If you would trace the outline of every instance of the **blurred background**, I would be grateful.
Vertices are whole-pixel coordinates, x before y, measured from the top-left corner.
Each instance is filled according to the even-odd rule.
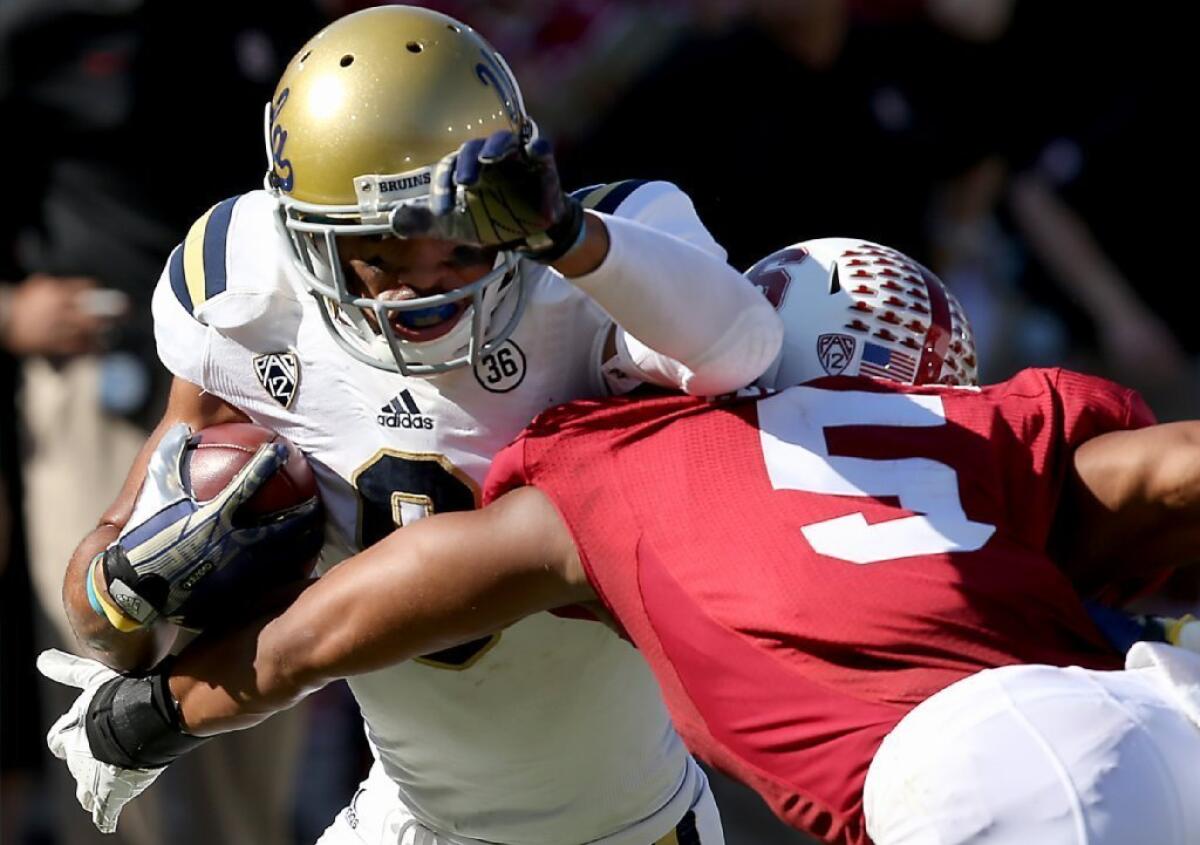
[[[1200,362],[1183,227],[1196,178],[1183,147],[1192,98],[1183,96],[1184,25],[1176,5],[1070,0],[505,0],[427,3],[475,26],[507,57],[543,132],[555,141],[568,187],[629,178],[668,178],[684,188],[738,270],[790,242],[839,234],[881,241],[926,262],[954,291],[973,320],[984,381],[996,381],[1030,365],[1061,365],[1111,377],[1140,389],[1163,420],[1196,417]],[[326,21],[371,3],[124,0],[0,0],[0,141],[9,196],[0,206],[0,616],[2,629],[0,843],[60,845],[101,841],[77,806],[62,766],[48,758],[41,737],[70,698],[40,682],[31,665],[36,649],[70,643],[57,594],[66,557],[114,494],[161,404],[166,380],[153,355],[147,302],[163,263],[192,220],[218,199],[258,187],[263,173],[262,108],[289,56]],[[323,691],[274,733],[163,779],[129,811],[115,842],[311,843],[348,799],[365,766],[357,716],[343,688]],[[805,841],[777,825],[743,789],[718,782],[730,844]]]

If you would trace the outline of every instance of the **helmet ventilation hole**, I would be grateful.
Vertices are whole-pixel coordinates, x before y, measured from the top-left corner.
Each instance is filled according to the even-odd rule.
[[[311,50],[304,52],[299,61],[302,65],[311,55]]]
[[[345,54],[341,59],[339,63],[341,67],[347,67],[351,65],[354,61],[354,56],[351,54]]]
[[[447,24],[447,29],[453,32],[458,33],[461,31],[459,27],[453,24]]]
[[[423,45],[420,43],[415,41],[411,41],[406,44],[406,48],[409,52],[414,53],[419,53],[423,51]]]

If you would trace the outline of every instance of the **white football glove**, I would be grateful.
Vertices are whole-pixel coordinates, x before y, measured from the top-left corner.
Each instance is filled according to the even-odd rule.
[[[66,763],[77,784],[76,796],[83,809],[91,812],[94,824],[103,833],[115,832],[120,813],[126,804],[147,788],[164,769],[127,769],[98,761],[93,757],[86,731],[86,717],[91,699],[102,685],[119,675],[96,661],[54,650],[47,650],[38,656],[37,667],[42,674],[53,681],[81,689],[81,693],[68,711],[54,723],[47,734],[47,744],[52,754]]]

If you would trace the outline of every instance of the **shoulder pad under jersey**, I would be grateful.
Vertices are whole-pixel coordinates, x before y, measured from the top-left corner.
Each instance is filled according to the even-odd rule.
[[[296,293],[288,281],[282,250],[274,225],[274,202],[265,191],[256,191],[224,200],[211,208],[193,224],[184,240],[171,254],[167,268],[170,287],[179,304],[197,321],[220,330],[241,327],[254,322],[279,302],[296,302]]]
[[[635,179],[590,186],[570,193],[586,209],[638,222],[691,243],[723,261],[727,253],[715,240],[700,220],[690,197],[676,185],[668,181]]]

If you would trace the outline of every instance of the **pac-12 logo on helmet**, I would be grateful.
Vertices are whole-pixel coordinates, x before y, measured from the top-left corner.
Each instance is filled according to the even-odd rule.
[[[818,336],[817,341],[817,353],[819,361],[827,374],[833,376],[842,374],[851,363],[857,343],[854,338],[845,334],[829,333]]]
[[[757,383],[762,387],[781,388],[830,375],[863,375],[909,384],[978,385],[974,340],[966,316],[957,300],[931,271],[905,254],[874,242],[845,238],[824,238],[797,243],[763,258],[745,273],[758,287],[783,292],[777,307],[786,329],[780,358]]]

